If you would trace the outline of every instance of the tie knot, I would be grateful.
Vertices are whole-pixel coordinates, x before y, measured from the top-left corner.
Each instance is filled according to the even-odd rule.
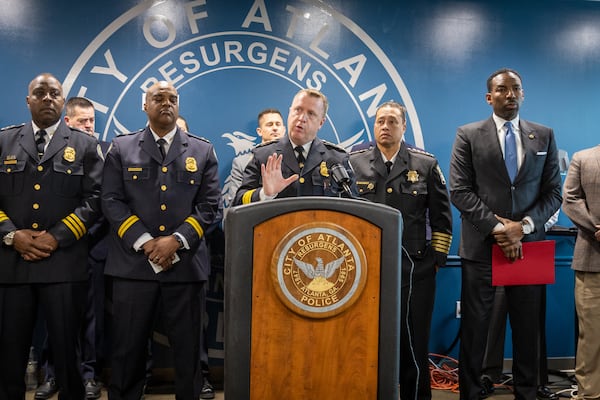
[[[45,149],[46,140],[47,132],[44,130],[39,130],[35,135],[35,142],[37,151],[40,159],[43,154]]]
[[[388,174],[389,174],[390,171],[392,167],[393,163],[390,161],[386,161],[385,164]]]
[[[512,123],[509,121],[508,121],[503,125],[505,126],[507,130],[507,135],[510,131],[512,134]]]
[[[299,145],[294,148],[294,149],[297,153],[297,159],[299,163],[299,164],[303,164],[305,160],[305,158],[303,154],[304,152],[304,147]]]

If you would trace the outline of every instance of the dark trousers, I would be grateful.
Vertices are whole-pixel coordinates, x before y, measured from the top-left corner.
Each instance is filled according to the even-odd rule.
[[[459,383],[461,400],[479,400],[479,395],[482,388],[480,382],[488,332],[495,294],[495,287],[491,286],[491,265],[462,259],[461,321],[461,336],[459,356]],[[542,292],[545,285],[526,285],[505,287],[508,310],[512,331],[513,353],[513,371],[514,394],[516,399],[536,400],[538,372],[540,316]]]
[[[108,394],[110,400],[138,400],[142,397],[146,374],[147,348],[147,339],[151,334],[156,310],[160,308],[165,329],[173,354],[175,373],[175,395],[177,400],[195,400],[197,391],[194,379],[198,363],[199,347],[199,335],[201,323],[200,294],[204,282],[180,283],[162,283],[155,281],[143,281],[123,279],[114,277],[112,285],[113,314],[112,325],[113,329],[111,342],[112,350],[111,366],[112,370]]]
[[[482,375],[488,376],[492,381],[496,381],[501,377],[503,370],[505,335],[508,310],[504,287],[497,287],[495,293],[494,304],[487,339],[486,351],[484,357]],[[544,386],[548,383],[547,351],[546,346],[546,332],[545,328],[546,318],[546,287],[542,291],[542,295],[540,315],[540,341],[539,348],[540,352],[538,378],[538,385]]]
[[[432,315],[433,311],[436,285],[435,268],[429,268],[428,274],[418,274],[418,279],[413,279],[417,274],[406,271],[411,264],[410,258],[402,257],[403,268],[401,298],[400,377],[400,399],[405,400],[431,400],[431,392],[429,366],[429,341]],[[426,264],[434,262],[430,253],[425,260],[415,260],[415,269]]]
[[[103,349],[105,348],[104,339],[104,297],[105,293],[104,284],[104,260],[97,260],[88,256],[88,264],[89,282],[84,315],[78,349],[82,379],[95,379],[97,374],[101,371],[104,358],[104,354]],[[55,377],[55,371],[53,357],[53,352],[48,342],[47,332],[44,323],[42,325],[44,331],[45,339],[43,345],[41,361],[45,370],[45,380]]]
[[[23,376],[26,366],[38,309],[39,307],[46,317],[49,343],[54,349],[60,349],[54,356],[57,382],[60,400],[80,400],[84,398],[84,389],[80,375],[76,349],[78,340],[78,335],[83,315],[87,286],[87,282],[68,282],[63,283],[11,285],[0,285],[0,398],[8,400],[23,400],[25,395],[25,386]]]

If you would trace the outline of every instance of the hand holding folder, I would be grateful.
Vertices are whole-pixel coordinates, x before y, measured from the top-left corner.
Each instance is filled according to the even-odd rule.
[[[502,250],[498,245],[494,244],[492,248],[492,286],[499,286],[525,285],[544,284],[551,284],[555,283],[555,266],[554,262],[555,254],[555,242],[551,240],[543,240],[545,241],[527,242],[522,242],[523,259],[518,259],[511,263],[505,256]]]

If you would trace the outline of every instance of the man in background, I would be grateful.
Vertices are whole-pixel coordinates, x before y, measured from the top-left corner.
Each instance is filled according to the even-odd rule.
[[[257,134],[261,137],[261,144],[276,140],[285,135],[286,131],[282,116],[279,110],[275,109],[264,109],[258,115],[258,126],[256,129]],[[230,175],[231,182],[225,194],[225,187],[223,195],[225,205],[232,205],[236,192],[242,183],[244,171],[246,167],[252,158],[252,152],[237,155],[232,161],[232,165]]]
[[[86,308],[80,341],[79,352],[81,364],[81,372],[85,388],[85,396],[88,400],[100,398],[101,393],[101,387],[97,381],[97,377],[101,373],[101,369],[97,364],[104,341],[104,262],[106,258],[106,245],[102,240],[109,229],[102,219],[89,229],[90,245],[90,253],[88,259],[89,284]],[[92,102],[82,97],[71,97],[66,101],[64,122],[70,127],[78,129],[96,138],[99,136],[95,131],[95,110]],[[36,390],[34,396],[35,400],[45,400],[53,396],[58,390],[55,377],[53,356],[53,352],[46,340],[44,351],[46,355],[44,381]],[[104,155],[108,149],[108,143],[100,143]]]

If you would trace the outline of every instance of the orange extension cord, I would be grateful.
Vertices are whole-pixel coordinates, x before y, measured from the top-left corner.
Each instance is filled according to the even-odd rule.
[[[430,363],[429,365],[431,384],[431,389],[449,390],[457,394],[459,389],[458,376],[458,361],[450,357],[432,353],[429,353],[429,359]]]

